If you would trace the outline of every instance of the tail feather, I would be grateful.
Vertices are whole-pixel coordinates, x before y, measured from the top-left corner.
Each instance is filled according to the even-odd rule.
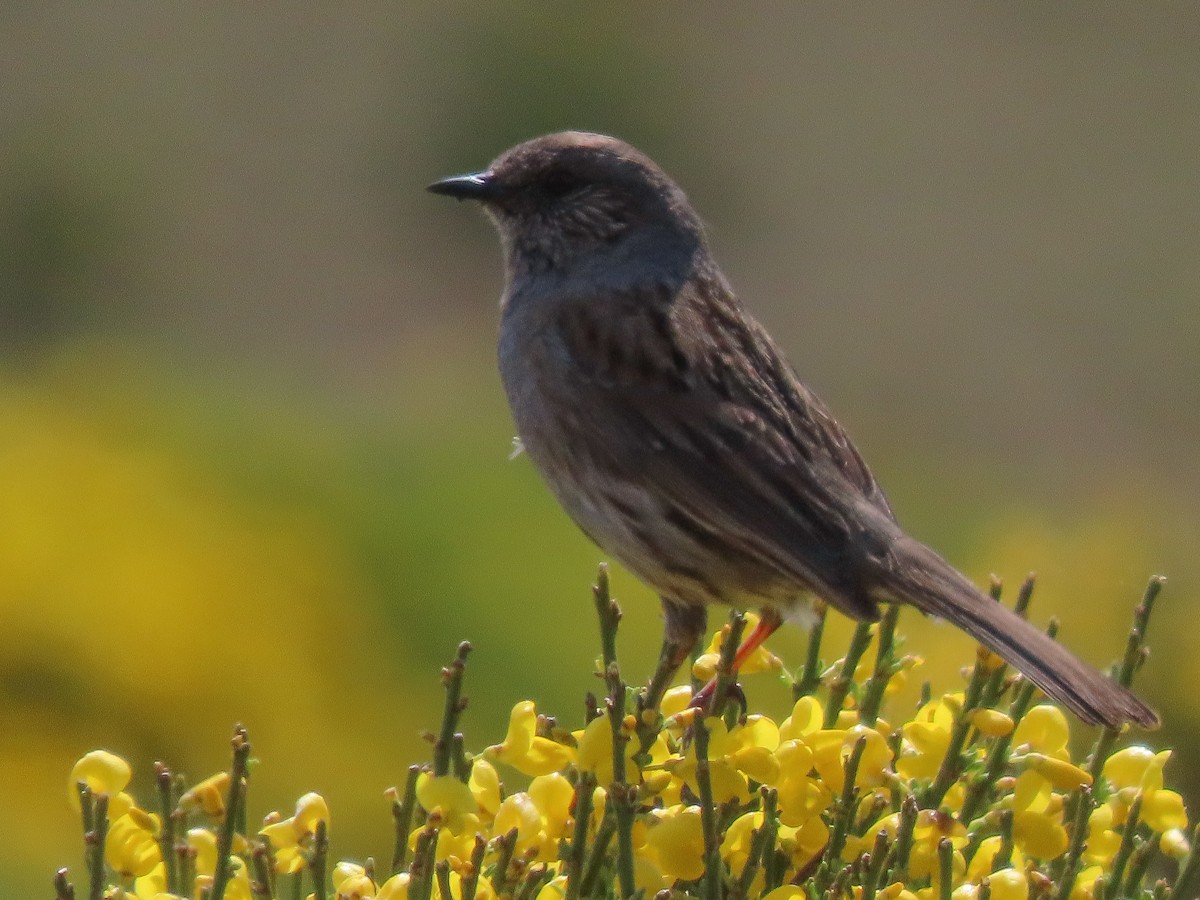
[[[1131,692],[1076,658],[1071,652],[1005,606],[988,597],[928,547],[904,535],[895,545],[896,562],[883,577],[883,591],[929,614],[949,621],[1012,665],[1048,695],[1066,706],[1085,722],[1115,727],[1128,720],[1150,729],[1159,725],[1158,715]]]

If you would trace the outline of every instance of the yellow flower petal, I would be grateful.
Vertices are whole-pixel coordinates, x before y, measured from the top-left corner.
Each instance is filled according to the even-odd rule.
[[[468,785],[479,807],[491,816],[494,816],[502,800],[500,779],[494,766],[488,760],[480,758],[473,763]]]
[[[132,771],[128,763],[120,757],[106,750],[95,750],[86,754],[75,763],[70,774],[68,788],[68,797],[74,810],[79,813],[80,805],[78,783],[83,782],[96,794],[103,793],[111,796],[123,791],[131,779]]]
[[[1013,737],[1013,746],[1026,745],[1032,749],[1048,755],[1069,759],[1067,748],[1069,737],[1069,725],[1064,713],[1056,706],[1049,704],[1041,704],[1030,709],[1017,725]]]
[[[691,806],[662,811],[656,817],[657,821],[648,831],[646,841],[648,847],[655,851],[661,870],[671,879],[695,880],[704,874],[703,854],[704,848],[700,807]]]
[[[1102,772],[1103,776],[1117,789],[1140,787],[1144,777],[1155,757],[1155,753],[1146,747],[1134,745],[1123,749],[1110,756],[1105,762]]]
[[[982,733],[990,737],[1002,737],[1011,733],[1015,727],[1014,721],[1007,715],[995,709],[978,709],[973,712],[971,716],[972,725]]]

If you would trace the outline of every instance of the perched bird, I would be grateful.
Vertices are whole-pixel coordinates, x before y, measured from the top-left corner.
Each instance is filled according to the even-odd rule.
[[[1003,658],[1087,723],[1157,725],[1156,714],[1125,688],[1104,677],[1015,613],[988,597],[932,550],[901,530],[883,492],[841,426],[794,372],[766,331],[745,311],[709,252],[703,225],[682,190],[649,158],[623,141],[598,134],[563,132],[525,142],[500,155],[486,171],[439,180],[428,188],[435,193],[479,202],[500,231],[506,271],[499,336],[499,367],[521,444],[563,507],[588,536],[660,594],[665,618],[664,651],[648,692],[659,695],[704,632],[708,604],[758,605],[763,623],[738,652],[743,658],[786,618],[799,616],[818,598],[856,620],[878,620],[880,602],[899,601],[952,623]]]

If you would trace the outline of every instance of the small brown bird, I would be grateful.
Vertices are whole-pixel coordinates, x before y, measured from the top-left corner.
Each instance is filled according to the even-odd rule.
[[[681,189],[649,158],[624,142],[602,135],[566,131],[532,140],[506,151],[484,172],[444,179],[430,186],[432,192],[480,202],[501,233],[506,271],[499,339],[499,366],[521,443],[565,510],[588,535],[660,594],[665,618],[664,652],[648,692],[655,702],[704,631],[708,604],[759,605],[764,622],[741,649],[742,657],[789,617],[799,617],[817,597],[856,620],[877,620],[880,602],[900,601],[963,629],[1089,723],[1157,725],[1157,715],[1134,695],[1086,665],[1044,633],[987,596],[928,547],[904,533],[870,471],[840,425],[796,375],[765,330],[745,312],[708,250],[703,225]]]

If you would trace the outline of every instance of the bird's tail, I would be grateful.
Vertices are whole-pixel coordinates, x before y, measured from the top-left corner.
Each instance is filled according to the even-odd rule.
[[[898,564],[890,567],[881,580],[884,591],[929,615],[948,620],[1009,663],[1051,697],[1064,705],[1087,723],[1115,727],[1128,720],[1149,728],[1159,725],[1158,715],[1128,690],[1091,668],[1039,629],[983,593],[932,550],[908,536],[900,536],[894,548]]]

